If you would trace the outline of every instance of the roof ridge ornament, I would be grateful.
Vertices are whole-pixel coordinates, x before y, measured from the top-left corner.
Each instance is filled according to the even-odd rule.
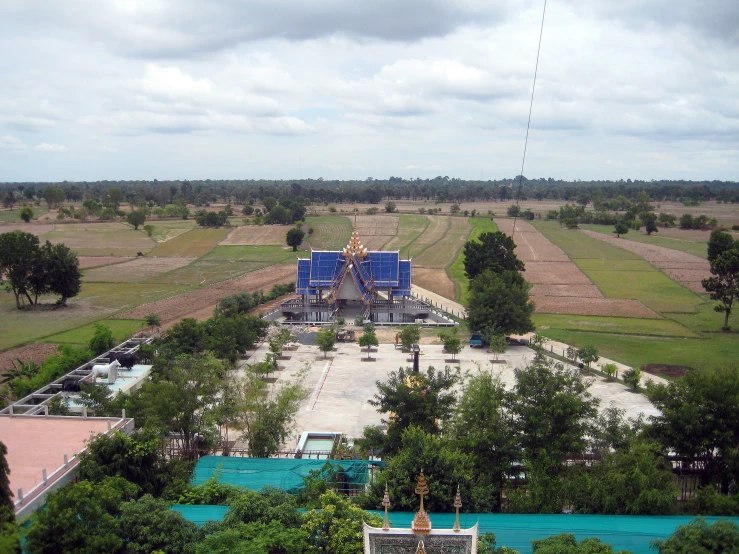
[[[387,532],[390,528],[388,516],[388,508],[390,504],[389,493],[387,483],[385,487],[383,500],[381,504],[384,506],[384,520],[382,529]]]
[[[415,491],[420,497],[420,508],[413,520],[411,528],[414,534],[422,535],[426,535],[430,533],[432,527],[430,519],[424,509],[423,497],[429,493],[429,488],[425,481],[426,480],[422,469],[419,475]]]
[[[458,485],[455,500],[453,505],[455,508],[456,513],[455,518],[455,522],[453,530],[456,532],[460,532],[459,515],[459,510],[462,506],[462,504],[459,483]]]

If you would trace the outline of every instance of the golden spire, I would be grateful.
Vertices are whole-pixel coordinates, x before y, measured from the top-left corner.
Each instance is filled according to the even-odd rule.
[[[462,506],[461,496],[460,491],[459,484],[457,490],[455,500],[453,505],[456,510],[456,514],[454,528],[455,533],[460,531],[459,518],[459,510]]]
[[[431,522],[424,509],[423,496],[429,493],[429,488],[426,483],[423,470],[421,470],[415,491],[420,497],[420,509],[415,516],[412,523],[412,531],[416,534],[428,534],[431,530]]]
[[[354,228],[349,242],[343,250],[343,254],[346,258],[350,258],[352,255],[356,255],[360,260],[364,260],[368,253],[367,249],[362,245],[357,231],[356,214],[355,212]]]
[[[421,541],[423,540],[419,541],[416,552],[416,554],[426,554],[425,547],[423,541]]]
[[[390,504],[389,494],[387,484],[385,486],[384,495],[382,503],[382,507],[383,505],[385,510],[384,516],[384,520],[382,529],[386,531],[390,529],[389,521],[388,516],[388,508]]]

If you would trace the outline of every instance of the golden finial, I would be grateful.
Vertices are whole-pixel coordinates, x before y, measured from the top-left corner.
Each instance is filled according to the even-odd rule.
[[[412,531],[416,534],[428,534],[431,530],[431,522],[424,509],[423,496],[429,493],[429,488],[425,481],[425,477],[422,470],[421,470],[415,491],[420,497],[420,509],[415,516],[412,523]]]
[[[382,507],[383,505],[385,510],[384,516],[384,520],[382,529],[386,531],[390,529],[389,521],[388,516],[388,508],[390,504],[389,494],[387,484],[385,486],[384,495],[382,503]]]
[[[460,531],[459,518],[459,510],[462,506],[461,496],[460,491],[459,484],[457,490],[455,500],[453,506],[455,507],[456,513],[454,528],[455,533]]]
[[[416,552],[416,554],[426,554],[425,547],[423,541],[419,541]]]

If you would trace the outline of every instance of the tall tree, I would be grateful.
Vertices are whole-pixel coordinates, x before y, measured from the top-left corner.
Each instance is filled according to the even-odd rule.
[[[4,275],[6,286],[14,293],[17,308],[21,309],[23,296],[27,297],[29,304],[35,303],[29,293],[33,273],[38,270],[40,253],[38,236],[17,230],[11,232],[0,234],[0,276]]]
[[[709,263],[713,263],[718,257],[718,256],[731,249],[737,248],[737,244],[729,233],[717,230],[713,230],[707,244],[707,256]]]
[[[47,270],[48,276],[48,291],[60,296],[59,304],[62,306],[67,306],[67,300],[78,295],[81,289],[81,280],[82,276],[79,267],[79,261],[77,256],[70,248],[63,244],[57,244],[51,245],[48,240],[43,248],[42,253]]]
[[[739,297],[739,249],[733,248],[723,252],[716,257],[710,265],[710,270],[713,277],[702,280],[702,285],[706,291],[710,294],[710,299],[721,302],[714,307],[715,311],[725,313],[725,317],[723,329],[728,331],[730,329],[729,324],[729,319],[732,309],[734,301]]]
[[[286,237],[286,241],[287,245],[292,247],[294,252],[297,251],[297,247],[301,245],[305,236],[305,232],[297,228],[293,228],[287,231]]]
[[[146,220],[146,213],[141,210],[133,210],[129,212],[126,218],[128,224],[133,226],[136,231],[140,225],[143,225]]]
[[[535,330],[531,318],[535,306],[529,299],[529,286],[518,272],[506,270],[500,274],[487,270],[473,278],[470,283],[467,306],[467,324],[472,331],[476,331],[488,329],[491,333],[498,334],[525,333]]]
[[[480,235],[477,240],[466,242],[463,248],[465,273],[470,280],[489,269],[496,273],[500,273],[506,270],[517,271],[524,271],[524,263],[517,258],[514,252],[516,246],[512,239],[503,233],[499,232],[487,232]]]
[[[14,554],[20,551],[20,546],[17,526],[15,520],[15,512],[12,493],[9,480],[10,470],[7,460],[7,448],[4,443],[0,442],[0,551]]]

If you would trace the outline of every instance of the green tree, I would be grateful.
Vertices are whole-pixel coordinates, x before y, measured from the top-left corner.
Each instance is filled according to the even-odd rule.
[[[289,224],[293,222],[291,212],[283,206],[277,205],[273,209],[269,211],[265,217],[265,223],[270,224],[276,224],[285,225]]]
[[[262,199],[262,203],[264,206],[267,213],[271,211],[277,204],[277,200],[273,197],[267,196]]]
[[[115,346],[115,341],[111,329],[104,325],[99,323],[94,323],[94,334],[88,344],[89,350],[95,355],[99,355],[109,350]]]
[[[718,255],[710,264],[710,271],[713,276],[702,280],[702,285],[709,294],[711,299],[720,302],[714,307],[714,311],[725,313],[723,329],[729,331],[729,319],[733,306],[734,301],[739,297],[739,248],[732,248]]]
[[[118,209],[123,198],[123,194],[120,187],[115,186],[111,187],[107,190],[107,206],[114,209]]]
[[[477,240],[467,241],[463,247],[465,274],[471,280],[488,269],[496,273],[501,273],[506,270],[519,272],[524,271],[525,266],[516,256],[514,252],[516,245],[510,237],[500,232],[487,232],[481,234]]]
[[[618,373],[618,366],[614,363],[610,363],[603,365],[602,370],[606,374],[609,381],[613,381],[617,377]]]
[[[521,210],[519,206],[517,205],[511,205],[507,210],[507,215],[510,217],[519,217],[521,214]]]
[[[79,266],[79,260],[76,254],[70,248],[63,244],[57,244],[51,245],[48,240],[43,248],[41,253],[46,269],[47,291],[60,296],[59,304],[66,307],[68,299],[77,296],[81,290],[82,276]]]
[[[21,309],[24,295],[28,300],[29,304],[35,304],[29,293],[33,272],[38,272],[40,256],[39,239],[35,235],[16,230],[6,233],[0,234],[0,279],[4,279],[7,290],[12,291],[15,297],[17,309]]]
[[[370,354],[370,347],[374,346],[375,347],[379,346],[379,341],[373,329],[371,332],[365,331],[359,339],[358,343],[360,348],[367,347],[367,354],[369,360]]]
[[[455,203],[451,205],[450,210],[450,214],[454,216],[455,215],[456,215],[460,212],[460,208],[459,204]]]
[[[610,544],[602,543],[600,539],[596,538],[589,538],[583,539],[579,544],[574,535],[567,533],[562,534],[542,539],[532,541],[532,550],[533,554],[631,554],[627,551],[621,551],[615,552]]]
[[[65,554],[71,552],[90,554],[124,554],[124,543],[118,533],[118,520],[121,504],[137,495],[138,491],[137,487],[121,478],[108,478],[98,484],[84,481],[67,485],[47,497],[45,508],[37,510],[32,517],[30,526],[25,534],[26,550],[29,554]]]
[[[651,402],[661,411],[660,415],[651,417],[650,435],[656,438],[666,451],[671,451],[689,458],[702,457],[707,469],[702,475],[702,485],[717,484],[725,495],[739,483],[739,469],[736,464],[737,446],[739,442],[739,430],[735,423],[739,417],[739,373],[734,366],[689,371],[680,379],[664,385],[653,385],[646,390]]]
[[[317,345],[322,352],[324,352],[324,357],[327,357],[327,353],[332,350],[336,342],[336,333],[334,329],[329,327],[330,328],[325,328],[319,331],[314,339],[313,344]]]
[[[737,245],[730,234],[719,230],[713,230],[707,244],[707,256],[709,263],[714,262],[720,255],[729,250],[737,248]]]
[[[654,232],[658,232],[657,221],[657,215],[650,211],[640,213],[639,217],[642,222],[645,226],[645,230],[648,236]]]
[[[182,554],[195,553],[195,544],[202,539],[203,533],[195,524],[184,519],[180,513],[170,509],[169,503],[156,499],[150,495],[145,495],[137,501],[123,503],[120,508],[120,516],[118,524],[118,533],[125,545],[125,554],[148,554],[158,551],[162,551],[168,554]]]
[[[176,437],[174,441],[182,457],[189,460],[196,459],[200,450],[216,443],[220,440],[219,429],[223,413],[226,409],[224,397],[228,386],[224,379],[227,370],[222,363],[211,355],[183,356],[160,361],[160,356],[154,366],[153,379],[140,388],[138,414],[133,416],[143,418],[147,426],[165,433],[171,433]],[[218,406],[219,410],[214,410],[213,406]]]
[[[385,453],[391,455],[399,449],[403,430],[409,426],[414,425],[431,434],[438,434],[441,423],[449,419],[453,413],[457,396],[454,388],[461,378],[459,370],[454,371],[448,366],[442,371],[429,367],[426,373],[415,373],[410,369],[401,369],[389,373],[388,380],[384,382],[376,381],[377,392],[368,403],[376,408],[379,413],[387,414],[382,420],[388,427],[384,448]]]
[[[451,354],[453,359],[460,352],[462,347],[460,338],[458,336],[458,330],[456,326],[450,331],[442,331],[438,333],[438,336],[443,343],[445,352]]]
[[[202,542],[196,545],[196,554],[302,554],[308,547],[307,534],[299,528],[287,527],[277,521],[270,521],[265,523],[236,524],[232,526],[221,526],[211,533],[207,534]]]
[[[392,213],[396,211],[396,204],[392,201],[388,201],[385,205],[385,211],[388,213]]]
[[[638,368],[630,368],[622,373],[622,378],[625,384],[633,389],[634,391],[638,390],[641,378],[641,370]]]
[[[486,332],[485,338],[489,345],[489,349],[494,355],[494,359],[498,360],[500,355],[504,354],[508,349],[508,343],[505,335],[497,332],[492,328],[489,332]]]
[[[146,233],[148,237],[152,237],[154,233],[155,229],[156,228],[152,225],[145,225],[144,224],[143,229]]]
[[[417,324],[404,326],[398,334],[403,350],[409,351],[415,343],[417,345],[420,339],[421,326]]]
[[[731,554],[739,552],[739,528],[736,523],[729,520],[719,520],[710,525],[702,518],[696,518],[688,524],[680,526],[668,539],[652,541],[651,545],[661,554]]]
[[[59,187],[52,185],[48,185],[44,187],[42,194],[43,197],[46,201],[50,209],[58,208],[65,199],[65,195],[64,190]]]
[[[507,410],[508,394],[500,377],[485,371],[479,371],[465,382],[461,397],[451,424],[451,433],[454,444],[462,451],[472,456],[477,484],[492,494],[487,505],[480,507],[484,511],[499,511],[501,507],[501,497],[504,485],[513,462],[520,453],[517,442],[512,414]]]
[[[620,221],[615,224],[614,230],[613,232],[617,234],[617,238],[620,238],[621,235],[624,235],[628,233],[629,229],[628,225],[624,222]]]
[[[663,458],[659,451],[659,447],[653,444],[637,443],[618,452],[606,452],[602,461],[593,465],[591,472],[578,466],[568,475],[567,482],[568,497],[576,513],[631,515],[669,515],[676,511],[676,498],[679,492],[676,486],[669,462]]]
[[[366,512],[347,499],[341,497],[330,490],[320,497],[321,510],[311,510],[305,514],[301,530],[307,534],[309,546],[308,552],[318,554],[360,554],[363,549],[363,521],[371,526],[378,527],[382,526],[382,518]]]
[[[587,366],[599,360],[599,354],[597,348],[591,345],[586,345],[581,348],[577,350],[577,357]]]
[[[4,443],[0,442],[0,551],[10,554],[20,553],[20,546],[18,528],[15,521],[15,512],[13,500],[13,494],[10,488],[10,480],[9,482],[10,469],[6,459],[7,453],[7,448]]]
[[[139,226],[143,225],[146,220],[146,213],[142,210],[133,210],[129,212],[126,218],[128,224],[134,226],[134,230],[138,230]]]
[[[155,327],[159,328],[162,324],[161,317],[157,313],[152,313],[145,316],[144,320],[146,327]]]
[[[467,305],[467,325],[473,331],[484,329],[491,329],[497,334],[510,334],[517,333],[522,334],[535,330],[531,318],[535,306],[529,299],[529,287],[519,273],[507,270],[499,274],[487,269],[481,274],[477,275],[470,283]]]
[[[33,209],[29,206],[23,206],[19,212],[20,219],[27,223],[31,221],[34,217],[34,213]]]
[[[297,251],[297,247],[301,245],[305,236],[305,232],[297,228],[293,228],[287,231],[286,240],[287,245],[292,247],[294,252]]]

